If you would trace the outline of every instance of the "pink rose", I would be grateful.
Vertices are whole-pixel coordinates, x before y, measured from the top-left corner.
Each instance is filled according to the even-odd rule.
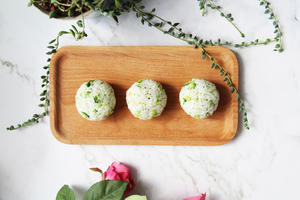
[[[206,193],[203,194],[199,196],[196,196],[184,199],[185,200],[205,200],[206,196]]]
[[[110,166],[107,171],[104,172],[104,179],[107,180],[116,180],[129,182],[126,190],[124,194],[124,197],[128,195],[132,191],[134,187],[134,183],[132,179],[131,178],[130,169],[126,166],[122,164],[117,162],[113,162]]]

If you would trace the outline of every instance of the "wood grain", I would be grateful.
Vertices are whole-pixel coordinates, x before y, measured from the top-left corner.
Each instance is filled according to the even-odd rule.
[[[53,56],[50,65],[50,123],[53,134],[60,142],[71,144],[111,144],[134,145],[220,145],[228,142],[236,135],[238,116],[238,104],[234,94],[230,93],[226,84],[218,72],[210,68],[210,60],[201,60],[201,51],[190,47],[182,46],[166,46],[96,47],[68,46],[60,49]],[[111,84],[116,94],[117,104],[115,112],[107,120],[95,122],[86,120],[79,115],[75,106],[75,93],[82,83],[89,80],[102,80]],[[141,79],[152,79],[162,83],[166,91],[168,98],[167,106],[161,116],[151,120],[142,121],[132,116],[127,107],[125,97],[126,90],[136,81]],[[179,92],[184,83],[193,78],[203,78],[215,83],[220,93],[220,102],[217,110],[213,116],[201,120],[191,118],[181,109],[178,98]],[[228,49],[221,47],[207,47],[206,50],[231,74],[234,84],[238,86],[238,63],[234,54]]]

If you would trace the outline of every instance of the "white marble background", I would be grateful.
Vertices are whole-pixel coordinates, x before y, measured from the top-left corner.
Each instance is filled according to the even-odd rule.
[[[56,193],[63,184],[69,184],[80,198],[88,187],[100,178],[97,174],[88,170],[88,168],[97,166],[104,169],[114,160],[121,161],[132,166],[136,187],[135,192],[147,195],[150,200],[178,200],[204,192],[208,192],[208,200],[259,200],[300,199],[300,116],[300,68],[299,64],[300,48],[300,0],[270,0],[275,11],[279,17],[284,35],[285,52],[279,54],[272,51],[273,45],[234,50],[239,59],[241,72],[241,88],[249,110],[251,130],[247,131],[240,127],[236,138],[231,142],[223,146],[207,147],[137,146],[102,146],[66,145],[57,141],[51,134],[48,118],[37,125],[14,132],[8,132],[4,129],[12,123],[19,122],[31,116],[37,109],[40,90],[40,77],[45,60],[46,43],[61,30],[68,27],[74,21],[62,21],[49,19],[34,8],[27,8],[27,0],[2,1],[0,8],[0,128],[0,200],[38,200],[55,199]],[[118,25],[112,20],[93,14],[87,17],[87,32],[89,36],[84,41],[74,42],[72,38],[64,37],[62,45],[186,45],[179,41],[141,24],[136,19],[134,13],[122,15]],[[204,38],[222,38],[235,41],[242,41],[237,31],[214,11],[210,11],[208,16],[202,17],[196,0],[145,0],[146,7],[150,9],[155,7],[158,14],[171,20],[180,22],[185,30],[196,33]],[[235,21],[246,34],[246,39],[264,38],[273,36],[273,27],[256,1],[218,0],[218,3],[233,14]]]

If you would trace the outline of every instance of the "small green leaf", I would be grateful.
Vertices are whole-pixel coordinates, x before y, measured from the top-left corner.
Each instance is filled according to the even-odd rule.
[[[113,16],[113,20],[114,19],[116,23],[119,23],[117,16]]]
[[[72,29],[68,29],[70,30],[70,32],[75,39],[75,33]]]
[[[85,194],[83,200],[122,200],[124,194],[126,190],[128,183],[128,182],[112,180],[103,180],[91,186],[89,189]]]
[[[52,40],[48,43],[50,44],[54,43],[56,40],[56,38]]]
[[[66,34],[70,33],[66,31],[60,31],[58,35],[59,36],[61,36],[65,34]]]
[[[69,9],[68,12],[68,17],[70,17],[74,16],[74,9]]]
[[[57,11],[55,10],[51,11],[50,10],[49,17],[50,18],[55,18],[57,13]]]
[[[122,5],[119,0],[115,0],[115,4],[116,8],[121,8],[122,6]]]
[[[83,25],[82,20],[78,20],[77,23],[77,24],[79,27],[83,27]]]
[[[56,199],[57,200],[75,200],[75,196],[73,191],[72,191],[68,185],[64,185],[59,191],[57,194]]]

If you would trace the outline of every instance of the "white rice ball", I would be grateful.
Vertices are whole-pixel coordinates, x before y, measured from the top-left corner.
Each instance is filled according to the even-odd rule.
[[[215,84],[203,79],[191,79],[193,80],[186,83],[185,83],[180,92],[179,97],[180,104],[182,108],[186,113],[194,118],[201,119],[205,118],[212,115],[214,113],[218,106],[219,100],[219,93],[215,85]]]
[[[103,120],[113,113],[116,105],[116,100],[113,88],[107,83],[103,81],[99,80],[90,80],[90,81],[83,83],[77,91],[75,99],[76,101],[76,107],[80,115],[86,119],[94,121]]]
[[[140,119],[145,120],[151,119],[155,117],[160,116],[164,109],[166,105],[167,101],[167,96],[161,84],[155,81],[151,80],[141,80],[136,82],[127,90],[126,95],[126,99],[128,107],[131,113],[136,117]]]

